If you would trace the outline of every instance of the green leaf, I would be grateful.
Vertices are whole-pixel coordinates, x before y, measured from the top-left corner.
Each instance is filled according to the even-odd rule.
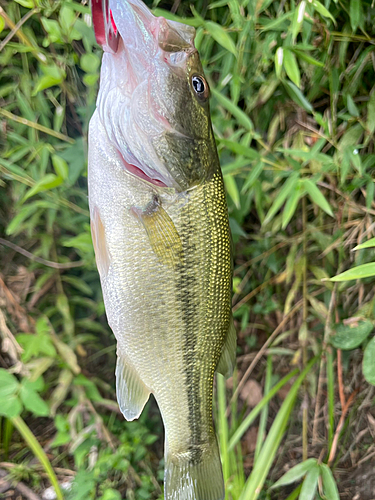
[[[282,47],[278,47],[275,54],[275,70],[277,78],[281,79],[281,73],[283,65],[284,55],[284,50]]]
[[[292,82],[298,87],[300,86],[300,73],[296,58],[292,51],[288,50],[289,49],[284,49],[284,66],[286,73]]]
[[[282,218],[282,229],[285,229],[295,212],[299,201],[301,197],[302,193],[300,180],[290,195],[287,200],[283,211]]]
[[[80,65],[83,70],[87,73],[94,73],[98,70],[100,63],[100,59],[94,54],[87,53],[83,55],[82,56],[80,60]]]
[[[64,180],[68,178],[69,172],[69,168],[67,163],[64,159],[59,156],[54,154],[51,158],[54,169],[58,177],[62,178]]]
[[[267,224],[279,210],[285,201],[288,195],[293,192],[296,186],[299,179],[299,174],[295,171],[286,181],[276,197],[264,220],[263,224]]]
[[[240,196],[238,188],[235,179],[232,175],[225,175],[224,177],[224,181],[226,189],[228,193],[235,205],[237,209],[240,209]]]
[[[29,387],[22,385],[20,393],[20,397],[26,409],[34,414],[38,416],[49,416],[49,408],[45,401],[40,397],[38,393]]]
[[[22,409],[22,405],[18,397],[18,396],[14,395],[14,394],[1,401],[0,408],[0,415],[4,416],[8,418],[12,418],[17,416],[21,413]]]
[[[353,250],[358,250],[373,247],[375,247],[375,238],[371,238],[371,239],[361,244],[356,246]]]
[[[370,384],[375,385],[375,337],[370,340],[370,341],[366,347],[364,352],[362,368],[363,374],[365,378]]]
[[[266,438],[257,460],[241,494],[239,500],[257,500],[277,452],[280,443],[283,437],[300,387],[307,374],[309,373],[317,358],[313,358],[309,363],[294,383],[276,416]]]
[[[335,19],[329,11],[324,6],[324,5],[317,0],[313,0],[312,4],[316,11],[320,13],[323,17],[331,19],[336,26],[336,21]]]
[[[316,466],[317,462],[316,458],[311,458],[303,462],[298,464],[291,469],[282,476],[271,488],[271,489],[290,484],[297,481],[305,475],[312,468]]]
[[[336,325],[334,328],[335,334],[330,337],[330,341],[332,345],[338,349],[347,350],[352,350],[361,345],[363,341],[367,338],[373,329],[373,325],[371,321],[368,320],[364,321],[360,321],[356,323],[346,325],[342,324]]]
[[[311,200],[311,201],[317,205],[329,215],[332,217],[334,216],[331,207],[324,196],[314,182],[310,179],[303,179],[303,185]]]
[[[6,370],[0,367],[0,407],[4,400],[5,400],[11,395],[15,394],[17,392],[19,385],[17,378],[12,374],[11,374]]]
[[[255,165],[246,179],[241,191],[243,193],[247,192],[253,185],[258,178],[262,172],[264,167],[264,163],[261,161]]]
[[[24,7],[31,9],[35,7],[35,3],[34,0],[15,0],[16,2]]]
[[[369,133],[372,134],[375,130],[375,92],[373,92],[370,96],[370,98],[367,107],[367,128]]]
[[[313,112],[313,108],[312,106],[305,97],[299,89],[291,82],[287,80],[283,82],[284,86],[287,92],[291,98],[296,104],[304,109],[308,112],[312,113]]]
[[[330,281],[345,281],[366,278],[375,276],[375,262],[361,265],[348,270],[330,279]]]
[[[25,201],[36,194],[47,190],[52,189],[62,184],[63,180],[62,178],[55,175],[56,174],[48,173],[43,178],[36,182],[36,184],[31,188],[29,190],[24,197],[22,201]]]
[[[362,24],[363,24],[363,15],[362,4],[362,0],[350,0],[350,20],[353,32],[356,32],[357,28]]]
[[[252,148],[248,147],[245,146],[236,142],[225,139],[220,139],[220,145],[223,145],[235,153],[239,155],[245,156],[245,157],[253,160],[261,158],[259,152]]]
[[[223,47],[237,57],[236,47],[233,40],[226,30],[220,25],[211,21],[207,21],[203,24],[205,28],[214,39],[217,43]]]
[[[19,334],[16,338],[19,343],[24,350],[21,357],[24,362],[28,362],[31,358],[36,357],[40,354],[44,354],[51,357],[56,357],[56,351],[48,334],[46,333],[42,333],[40,334]]]
[[[304,481],[303,482],[302,487],[300,493],[299,500],[314,500],[318,484],[318,481],[320,473],[320,469],[317,463],[308,472]]]
[[[326,464],[320,464],[321,473],[323,486],[323,490],[326,500],[340,500],[340,498],[337,486],[331,470]]]
[[[359,117],[360,114],[358,109],[354,102],[353,98],[349,95],[347,95],[347,107],[350,114],[355,117]]]
[[[251,120],[245,112],[235,105],[232,101],[222,94],[215,89],[210,89],[213,95],[225,109],[231,113],[244,128],[251,132],[254,130],[254,126]]]
[[[306,6],[306,1],[302,0],[298,6],[295,10],[293,18],[291,25],[292,29],[292,40],[294,41],[296,38],[301,29],[301,28],[304,18]]]

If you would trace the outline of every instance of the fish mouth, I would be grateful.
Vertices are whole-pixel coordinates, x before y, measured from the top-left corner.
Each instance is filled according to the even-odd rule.
[[[155,186],[159,187],[163,187],[165,188],[170,187],[164,182],[156,178],[151,177],[146,174],[142,169],[133,164],[127,162],[122,155],[120,151],[116,148],[119,157],[126,171],[132,175]],[[155,177],[159,175],[155,170]]]

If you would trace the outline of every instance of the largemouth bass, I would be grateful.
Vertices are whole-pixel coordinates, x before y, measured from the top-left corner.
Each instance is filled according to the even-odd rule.
[[[212,405],[214,373],[232,374],[235,361],[236,340],[231,311],[232,266],[230,232],[224,186],[210,120],[209,90],[194,42],[195,30],[189,26],[155,17],[140,0],[113,0],[110,5],[114,22],[121,36],[116,54],[104,52],[97,108],[90,122],[88,180],[92,235],[108,321],[117,340],[116,386],[120,409],[127,420],[138,418],[151,392],[157,401],[165,427],[165,500],[221,500],[225,496],[219,452],[212,421]]]

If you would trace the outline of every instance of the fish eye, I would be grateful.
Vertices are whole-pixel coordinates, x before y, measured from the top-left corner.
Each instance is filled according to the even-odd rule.
[[[209,94],[209,89],[208,85],[206,81],[203,76],[197,75],[193,75],[191,79],[191,83],[194,91],[197,96],[200,100],[205,100],[208,98]]]

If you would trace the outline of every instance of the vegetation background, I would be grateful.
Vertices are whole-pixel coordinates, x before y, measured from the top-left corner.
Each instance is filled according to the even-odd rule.
[[[181,19],[197,28],[196,40],[212,91],[212,117],[227,191],[232,231],[235,245],[234,312],[238,335],[238,368],[229,382],[218,376],[216,387],[215,418],[220,444],[228,499],[358,499],[375,499],[375,343],[374,330],[375,220],[374,186],[375,174],[375,8],[373,0],[249,0],[209,1],[167,0],[148,4],[167,18]],[[87,1],[59,0],[3,0],[0,9],[0,273],[0,478],[0,497],[11,499],[64,498],[74,500],[162,499],[163,431],[155,401],[150,401],[138,422],[126,423],[119,413],[114,392],[115,340],[107,325],[89,229],[86,170],[88,122],[95,106],[102,49],[96,45]]]

